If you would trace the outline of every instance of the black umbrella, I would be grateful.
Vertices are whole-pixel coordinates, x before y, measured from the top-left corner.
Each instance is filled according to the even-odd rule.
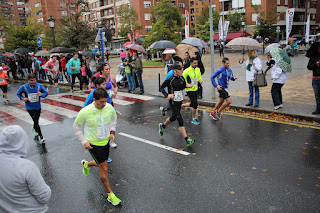
[[[31,52],[33,52],[28,48],[19,48],[15,50],[14,53],[15,54],[25,54]]]
[[[159,49],[174,48],[172,49],[176,48],[177,45],[174,43],[170,41],[166,40],[161,40],[156,42],[155,42],[148,47],[147,50],[152,49]]]
[[[94,53],[90,51],[85,51],[81,53],[83,54],[81,55],[93,58],[95,57],[95,53]]]
[[[62,47],[56,47],[52,49],[49,51],[52,53],[69,53],[70,52],[68,48]]]
[[[143,37],[139,37],[139,39],[135,41],[135,44],[141,45],[143,43],[145,39]]]

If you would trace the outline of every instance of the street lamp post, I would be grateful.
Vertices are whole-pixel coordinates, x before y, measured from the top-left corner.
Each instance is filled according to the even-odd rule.
[[[280,26],[278,26],[276,27],[277,37],[277,43],[279,43],[279,36],[280,30]]]
[[[52,30],[53,43],[53,47],[55,47],[55,36],[54,32],[55,24],[55,20],[51,15],[50,18],[48,20],[49,26]]]
[[[241,24],[243,29],[242,36],[243,37],[245,37],[245,21],[244,17],[241,17]],[[243,60],[244,58],[245,51],[243,48],[242,52],[243,56]]]

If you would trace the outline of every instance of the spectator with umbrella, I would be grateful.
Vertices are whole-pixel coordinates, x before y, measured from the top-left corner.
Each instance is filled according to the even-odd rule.
[[[307,67],[308,69],[313,71],[312,84],[312,88],[313,86],[316,102],[316,109],[312,114],[316,115],[320,114],[320,39],[318,38],[312,45],[309,50],[308,50],[306,55],[309,59],[309,61]]]
[[[246,61],[242,60],[242,63],[243,67],[246,71],[246,79],[248,83],[250,95],[248,104],[245,105],[248,106],[252,106],[253,104],[254,99],[255,99],[255,103],[254,107],[259,107],[259,102],[260,98],[259,87],[253,85],[254,77],[255,79],[255,74],[260,71],[262,71],[262,64],[260,58],[259,58],[257,53],[256,50],[250,50],[248,54],[248,58],[249,57]],[[255,97],[253,97],[253,89],[254,91]]]
[[[271,90],[272,99],[274,104],[274,109],[276,110],[283,107],[282,98],[282,94],[281,89],[285,83],[286,81],[286,73],[280,66],[276,64],[275,60],[270,60],[271,72],[271,79],[273,83]]]

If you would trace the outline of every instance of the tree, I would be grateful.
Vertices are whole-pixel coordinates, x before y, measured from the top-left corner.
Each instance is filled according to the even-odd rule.
[[[7,52],[13,51],[18,48],[22,48],[23,47],[28,48],[33,51],[37,50],[38,48],[36,41],[39,36],[41,33],[41,25],[38,23],[34,21],[29,21],[24,25],[19,25],[11,24],[10,20],[6,17],[1,17],[0,20],[1,29],[1,33],[5,35],[6,39],[4,43],[5,49]]]
[[[254,8],[258,14],[259,19],[259,24],[255,26],[255,35],[260,35],[263,39],[269,37],[274,37],[276,34],[276,28],[275,23],[276,25],[277,21],[279,14],[278,15],[275,11],[275,7],[268,11],[266,15],[265,16],[265,11],[259,11],[259,7],[255,6]]]
[[[49,26],[45,26],[44,29],[44,33],[43,31],[44,36],[40,38],[42,39],[42,46],[48,50],[52,49],[53,47],[53,39],[52,30]],[[64,40],[63,36],[62,35],[63,26],[59,25],[61,24],[56,24],[55,29],[54,27],[55,37],[55,42],[56,46],[61,46]]]
[[[82,0],[78,0],[76,3],[72,3],[75,5],[76,11],[75,13],[70,16],[61,19],[61,23],[63,28],[61,33],[63,38],[64,42],[62,42],[62,45],[73,49],[75,50],[86,49],[88,45],[94,43],[95,37],[96,33],[97,35],[97,30],[89,27],[88,23],[81,20],[80,19],[82,12],[90,12],[85,8],[88,8],[88,4],[87,2]]]
[[[138,15],[136,11],[132,8],[127,7],[125,6],[121,6],[119,10],[117,12],[118,16],[120,17],[121,23],[119,30],[119,35],[122,37],[127,37],[127,33],[129,33],[133,34],[136,29],[141,29],[142,27],[140,24],[139,26],[137,22],[138,20]]]
[[[206,41],[210,40],[210,25],[209,12],[209,8],[203,10],[201,15],[199,18],[199,24],[197,24],[198,28],[199,28],[200,36],[199,36],[202,40]],[[219,12],[213,10],[213,30],[218,30],[219,19],[220,17]]]
[[[184,25],[184,21],[178,8],[173,4],[172,4],[170,0],[159,0],[157,4],[156,4],[151,7],[152,25],[152,29],[149,33],[149,38],[146,38],[142,45],[146,47],[156,41],[163,40],[169,40],[177,44],[180,42],[180,34],[174,32],[181,32]]]
[[[235,13],[231,13],[226,16],[225,20],[226,20],[230,21],[229,28],[229,30],[227,31],[233,32],[237,32],[241,31],[242,26],[241,21],[242,18],[244,18],[242,14],[237,12],[233,12]]]

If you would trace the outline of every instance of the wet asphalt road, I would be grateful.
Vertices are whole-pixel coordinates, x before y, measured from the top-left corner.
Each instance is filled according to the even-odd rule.
[[[80,162],[83,159],[92,160],[90,155],[75,137],[72,126],[74,119],[66,119],[41,128],[48,142],[45,147],[38,146],[32,139],[32,132],[27,129],[30,142],[30,151],[28,157],[38,165],[47,183],[52,188],[52,197],[49,203],[49,212],[202,212],[319,212],[320,190],[320,129],[301,127],[227,114],[219,121],[213,121],[207,111],[199,111],[200,126],[191,125],[191,109],[183,110],[185,125],[189,135],[197,140],[191,148],[187,148],[186,144],[179,132],[177,122],[167,127],[163,137],[159,136],[157,124],[164,121],[166,117],[160,116],[159,105],[167,106],[167,101],[161,97],[156,99],[117,108],[123,114],[118,119],[116,141],[118,148],[112,149],[110,157],[114,160],[109,165],[110,172],[109,177],[113,191],[124,203],[119,207],[114,207],[106,201],[106,192],[100,181],[98,168],[92,168],[90,176],[86,178],[82,173]],[[124,133],[167,146],[183,150],[192,154],[186,156],[129,138],[119,133]]]

